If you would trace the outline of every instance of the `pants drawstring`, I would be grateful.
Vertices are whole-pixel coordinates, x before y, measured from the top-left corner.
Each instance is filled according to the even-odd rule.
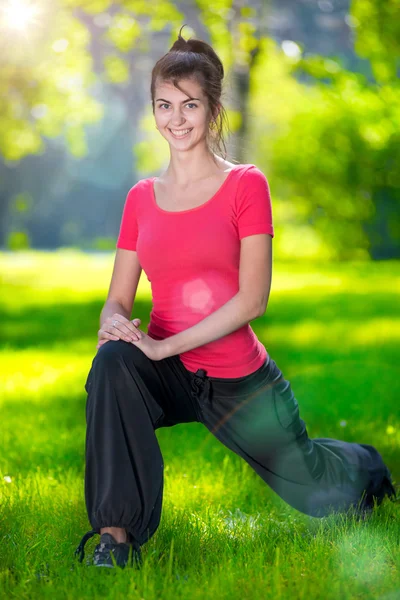
[[[191,394],[193,399],[198,401],[201,409],[203,409],[206,403],[211,401],[210,396],[210,381],[204,369],[198,369],[194,375],[191,382]]]

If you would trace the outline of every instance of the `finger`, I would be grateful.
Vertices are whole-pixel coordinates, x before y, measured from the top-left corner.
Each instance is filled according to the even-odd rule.
[[[130,322],[137,331],[141,331],[138,329],[141,324],[141,319],[137,318],[134,319],[130,321],[132,322]]]
[[[141,335],[139,331],[134,328],[130,329],[126,327],[118,327],[120,328],[116,328],[112,329],[116,331],[124,341],[130,342],[132,341],[136,341],[141,338]]]
[[[109,331],[112,333],[116,333],[120,332],[120,336],[126,341],[136,341],[142,337],[140,331],[134,326],[132,322],[121,315],[119,315],[116,312],[111,319],[111,323],[109,326]],[[117,326],[112,325],[116,321],[118,321]]]
[[[107,322],[108,322],[112,325],[114,321],[118,321],[119,323],[124,325],[128,327],[128,329],[131,325],[138,326],[141,324],[141,319],[137,318],[130,320],[123,316],[118,313],[114,313],[114,315],[108,319],[107,318]]]
[[[106,320],[112,325],[114,321],[118,321],[118,325],[122,324],[127,325],[128,325],[132,322],[124,316],[119,314],[120,313],[114,313],[114,315],[108,319]]]
[[[119,340],[120,339],[124,339],[123,340],[128,342],[132,341],[132,337],[133,335],[134,334],[130,333],[129,329],[124,326],[119,322],[118,321],[118,326],[108,325],[108,332],[112,335],[117,335]]]
[[[110,332],[103,329],[100,329],[98,332],[98,337],[100,341],[102,339],[113,340],[117,341],[116,340],[120,339],[120,337],[111,333]]]
[[[122,330],[123,335],[127,337],[129,342],[130,341],[136,341],[142,337],[141,331],[130,322],[129,323],[129,327],[124,325],[123,326],[119,328],[121,332]]]
[[[131,322],[129,327],[125,326],[124,325],[121,329],[125,335],[131,338],[137,339],[141,337],[141,333],[139,329],[137,329]]]

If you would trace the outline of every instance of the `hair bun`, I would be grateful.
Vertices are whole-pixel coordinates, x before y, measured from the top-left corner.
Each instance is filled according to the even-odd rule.
[[[191,52],[204,55],[212,62],[219,72],[221,79],[224,77],[224,69],[221,61],[211,46],[205,41],[193,38],[186,40],[181,36],[181,31],[186,24],[181,27],[178,35],[178,39],[174,43],[168,52]]]

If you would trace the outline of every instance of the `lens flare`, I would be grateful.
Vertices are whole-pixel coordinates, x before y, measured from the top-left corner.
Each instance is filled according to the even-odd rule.
[[[37,23],[37,16],[40,12],[38,6],[23,0],[9,0],[7,4],[1,9],[1,19],[3,26],[19,31],[23,31],[31,25]]]

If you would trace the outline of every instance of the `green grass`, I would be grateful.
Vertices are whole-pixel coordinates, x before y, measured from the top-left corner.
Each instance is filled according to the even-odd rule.
[[[275,495],[241,458],[226,449],[198,422],[157,430],[165,462],[165,483],[163,513],[158,531],[143,548],[144,564],[142,570],[99,570],[77,562],[72,555],[83,534],[90,529],[84,503],[85,380],[96,351],[98,321],[112,271],[113,255],[88,255],[67,252],[0,254],[1,299],[0,398],[1,411],[0,496],[0,598],[46,598],[219,599],[371,599],[394,600],[400,597],[400,505],[385,501],[366,522],[357,522],[347,514],[318,519],[298,513]],[[251,324],[293,388],[310,437],[327,437],[372,444],[381,452],[396,481],[400,481],[400,315],[399,310],[400,262],[343,265],[275,264],[271,296],[266,315]],[[133,315],[139,317],[146,332],[151,307],[148,283],[143,273]],[[97,535],[85,545],[88,557],[99,539]]]

